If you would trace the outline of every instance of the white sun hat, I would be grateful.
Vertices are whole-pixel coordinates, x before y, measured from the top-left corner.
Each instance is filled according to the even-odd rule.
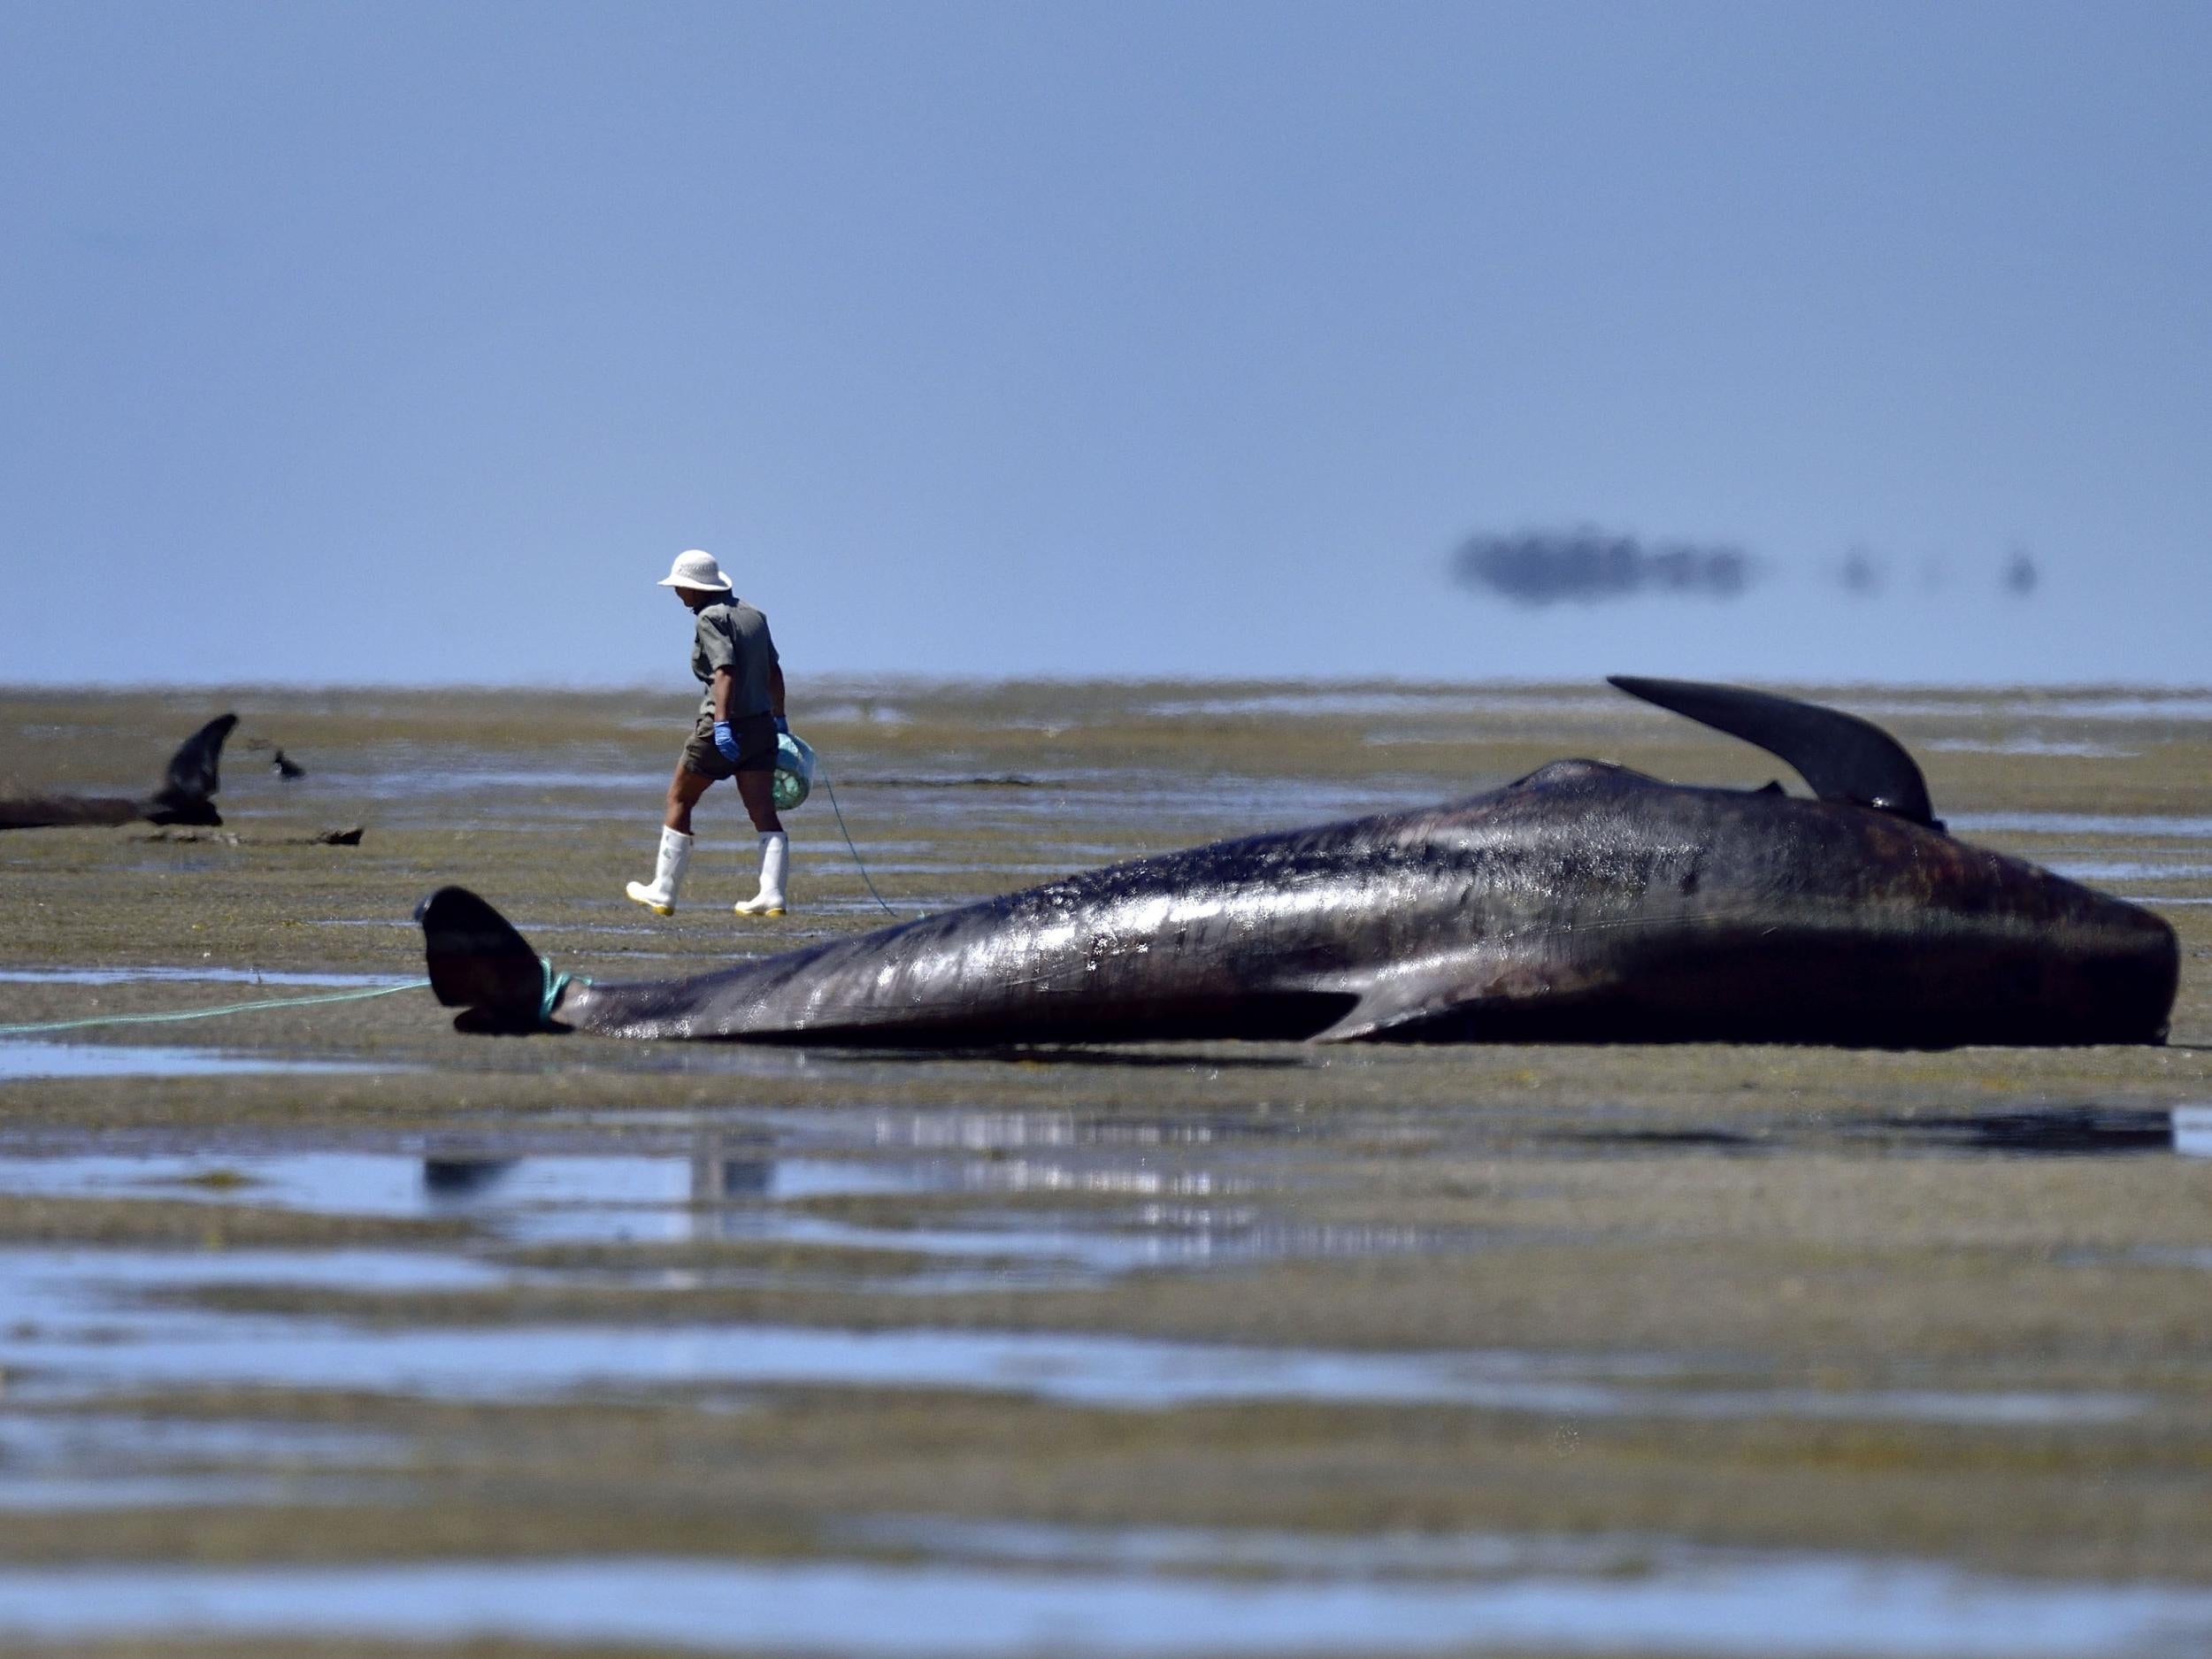
[[[659,581],[657,585],[704,591],[731,592],[733,586],[712,554],[702,549],[690,549],[679,554],[673,561],[669,575]]]

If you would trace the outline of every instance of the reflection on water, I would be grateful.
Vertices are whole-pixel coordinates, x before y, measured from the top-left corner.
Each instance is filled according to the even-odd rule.
[[[2212,1107],[2143,1108],[2080,1105],[1986,1114],[1889,1117],[1836,1125],[1847,1140],[1898,1141],[1907,1149],[2024,1155],[2090,1155],[2174,1153],[2185,1156],[2212,1156]],[[1557,1141],[1616,1151],[1649,1151],[1702,1155],[1770,1154],[1804,1150],[1823,1134],[1811,1125],[1751,1132],[1717,1127],[1571,1129],[1557,1132]]]
[[[1282,1118],[1197,1115],[1164,1118],[1118,1114],[1100,1117],[1052,1110],[1002,1111],[947,1110],[926,1112],[876,1112],[864,1117],[860,1133],[873,1146],[933,1150],[951,1148],[981,1151],[1054,1148],[1149,1148],[1204,1147],[1254,1142],[1272,1143],[1312,1133],[1309,1125]],[[772,1120],[802,1133],[810,1118],[789,1113]],[[1220,1065],[1220,1057],[1210,1054],[1199,1065],[1210,1070]],[[1154,1056],[1189,1067],[1194,1063],[1176,1056]]]
[[[1937,1117],[1893,1117],[1881,1120],[1884,1131],[1963,1150],[2011,1154],[2076,1156],[2170,1152],[2196,1156],[2212,1156],[2212,1107],[2136,1108],[2084,1105],[2019,1111]]]
[[[1899,1562],[1834,1557],[1673,1551],[1646,1571],[1604,1575],[1558,1568],[1474,1579],[1375,1578],[1320,1566],[1286,1578],[1238,1578],[934,1562],[901,1565],[857,1559],[803,1563],[646,1559],[433,1563],[280,1569],[114,1567],[0,1571],[0,1633],[47,1642],[189,1634],[212,1640],[334,1637],[445,1643],[470,1638],[679,1647],[706,1651],[815,1650],[881,1655],[1162,1655],[1431,1653],[1481,1645],[1528,1652],[1660,1651],[1769,1656],[1806,1655],[1948,1655],[1950,1659],[2137,1659],[2199,1651],[2212,1639],[2212,1593],[2184,1587],[2012,1580]]]
[[[423,1160],[423,1180],[426,1192],[435,1200],[471,1200],[483,1195],[515,1166],[515,1159],[430,1157]]]
[[[1236,1199],[1255,1190],[1255,1178],[1212,1167],[1157,1162],[1160,1150],[1208,1151],[1227,1130],[1202,1122],[1086,1122],[1064,1114],[954,1114],[943,1119],[872,1114],[849,1140],[898,1156],[772,1156],[757,1134],[702,1133],[686,1153],[489,1155],[457,1145],[416,1155],[373,1151],[58,1153],[0,1158],[0,1193],[52,1198],[137,1198],[259,1206],[336,1216],[466,1218],[491,1241],[511,1245],[773,1243],[851,1252],[863,1271],[869,1252],[933,1258],[940,1265],[895,1275],[884,1286],[919,1293],[1090,1282],[1131,1271],[1283,1257],[1408,1255],[1480,1248],[1486,1240],[1462,1228],[1283,1223]],[[588,1273],[670,1287],[759,1281],[747,1268],[624,1266],[618,1256],[598,1258]],[[878,1220],[816,1213],[810,1202],[926,1194],[975,1199],[975,1206]],[[1070,1210],[1038,1203],[1058,1195],[1078,1202]]]
[[[689,1156],[593,1154],[486,1156],[442,1150],[427,1154],[337,1151],[238,1152],[221,1155],[83,1153],[0,1158],[0,1193],[50,1197],[147,1197],[216,1203],[248,1203],[326,1215],[402,1217],[465,1214],[510,1241],[675,1239],[723,1236],[713,1214],[736,1200],[782,1203],[806,1198],[930,1190],[956,1178],[922,1165],[899,1166],[844,1159],[737,1156],[710,1138]]]

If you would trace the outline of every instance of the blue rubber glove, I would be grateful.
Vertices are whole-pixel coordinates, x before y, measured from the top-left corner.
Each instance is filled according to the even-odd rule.
[[[773,718],[774,728],[779,734],[788,734],[790,729],[787,719],[784,715],[775,715]]]
[[[741,757],[741,747],[728,721],[717,721],[713,726],[713,741],[718,751],[729,762],[735,765]]]

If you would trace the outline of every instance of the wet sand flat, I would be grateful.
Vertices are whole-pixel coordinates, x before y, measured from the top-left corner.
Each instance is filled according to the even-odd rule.
[[[1217,1653],[2162,1653],[2212,1642],[2212,697],[2123,691],[1830,691],[1908,741],[1953,830],[2152,905],[2182,934],[2183,990],[2165,1048],[1886,1053],[1709,1046],[1326,1048],[1225,1043],[915,1056],[461,1034],[410,980],[422,972],[413,903],[447,880],[485,893],[561,966],[607,978],[670,976],[884,922],[821,789],[793,815],[795,914],[742,922],[753,847],[733,796],[710,794],[685,908],[659,922],[620,896],[646,864],[688,700],[639,693],[0,693],[0,787],[131,789],[208,713],[240,710],[216,832],[78,829],[0,834],[0,1025],[150,1016],[273,999],[353,999],[0,1038],[0,1647],[78,1651],[423,1651],[1039,1652]],[[911,915],[1129,856],[1483,790],[1564,755],[1617,759],[1676,780],[1758,786],[1779,763],[1598,686],[813,685],[793,704],[884,900]],[[280,782],[255,739],[308,766]]]

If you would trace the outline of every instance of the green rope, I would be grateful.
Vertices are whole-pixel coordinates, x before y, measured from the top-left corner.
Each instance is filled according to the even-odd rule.
[[[820,765],[818,755],[816,769],[825,786],[840,828],[853,858],[872,895],[881,909],[895,920],[900,919],[899,913],[888,905],[876,887],[845,823],[827,769]]]
[[[538,1015],[538,1023],[541,1028],[552,1029],[551,1016],[564,992],[572,983],[579,982],[580,977],[567,972],[556,972],[549,957],[541,956],[539,960],[543,978],[543,987]],[[580,982],[587,986],[592,982],[586,976]]]
[[[243,1002],[204,1009],[154,1013],[120,1014],[72,1020],[0,1026],[0,1037],[35,1034],[106,1025],[173,1023],[268,1010],[337,1003],[374,998],[430,987],[430,979],[423,979],[374,988]]]

